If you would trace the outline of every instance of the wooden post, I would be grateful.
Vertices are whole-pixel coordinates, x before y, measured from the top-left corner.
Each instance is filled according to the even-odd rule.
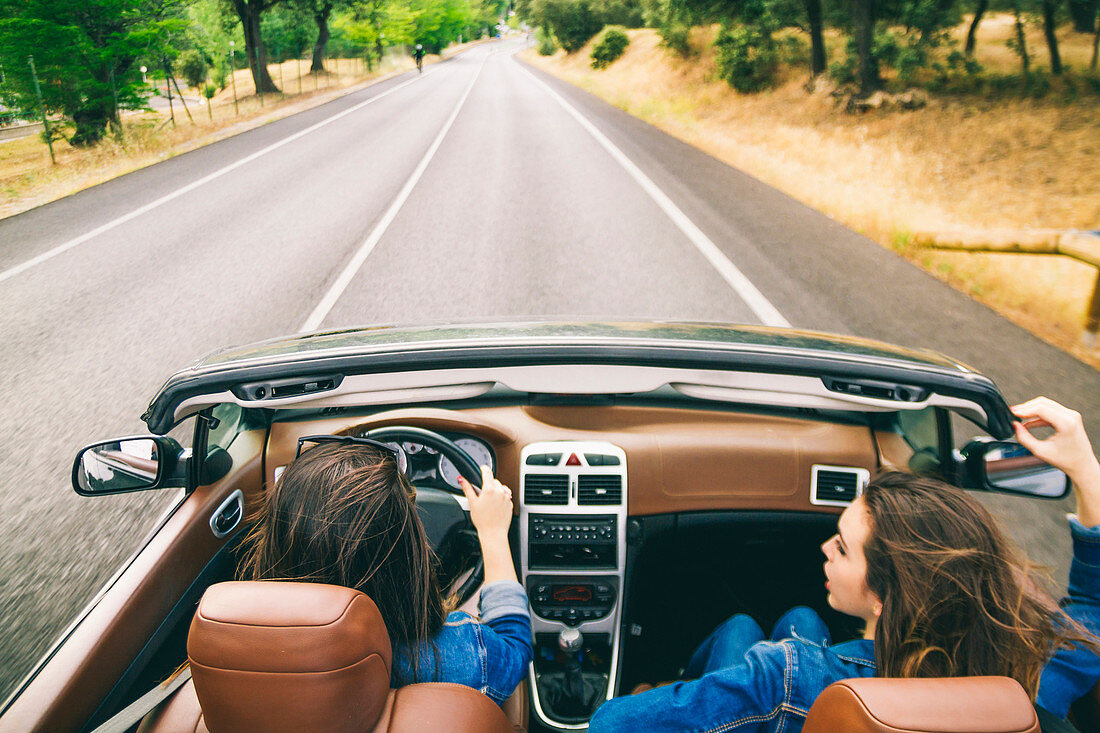
[[[239,117],[239,111],[237,91],[235,81],[235,66],[234,49],[231,47],[230,54],[230,73],[233,92],[235,115]]]
[[[194,120],[190,113],[178,84],[173,75],[172,78],[172,82],[176,89],[177,94],[189,120],[194,124]]]
[[[1100,269],[1098,269],[1096,280],[1086,317],[1085,332],[1082,338],[1084,345],[1090,348],[1097,348],[1100,344],[1098,341],[1098,334],[1100,334]]]
[[[174,128],[176,124],[174,116],[173,98],[171,90],[171,86],[170,79],[172,75],[168,61],[166,56],[162,56],[162,63],[166,76],[166,91],[170,107],[170,119]]]
[[[52,165],[56,165],[56,161],[52,145],[52,135],[50,130],[36,70],[33,58],[33,56],[28,56],[28,60],[32,73],[32,77],[35,89],[40,112],[43,122],[44,133],[49,150]]]

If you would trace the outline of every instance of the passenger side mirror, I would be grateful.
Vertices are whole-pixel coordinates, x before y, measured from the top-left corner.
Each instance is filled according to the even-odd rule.
[[[92,444],[79,451],[74,462],[72,477],[73,488],[80,495],[91,496],[132,492],[170,486],[183,486],[186,482],[186,463],[183,450],[176,440],[163,436],[135,436]]]
[[[1071,487],[1069,479],[1065,473],[1035,456],[1025,447],[1014,441],[985,441],[977,440],[971,442],[963,449],[970,486],[990,491],[997,491],[1053,499],[1058,499],[1067,495]]]

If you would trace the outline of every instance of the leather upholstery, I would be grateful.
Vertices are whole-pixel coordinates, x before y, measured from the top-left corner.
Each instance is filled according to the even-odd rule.
[[[192,622],[187,646],[195,687],[210,733],[251,730],[307,730],[355,733],[370,729],[381,713],[389,687],[390,643],[374,601],[352,589],[309,583],[228,582],[214,585],[205,592]]]
[[[406,733],[440,731],[491,733],[513,733],[512,724],[491,699],[472,688],[450,683],[413,684],[392,691],[380,718],[372,733]]]
[[[141,733],[200,733],[310,731],[341,733],[406,733],[431,729],[464,732],[513,733],[512,723],[490,699],[472,688],[449,684],[425,684],[389,689],[391,652],[388,636],[375,604],[366,595],[350,589],[319,584],[264,581],[220,583],[209,588],[200,603],[187,640],[193,680],[143,722]]]
[[[837,731],[858,733],[1041,733],[1032,702],[1019,683],[1007,677],[968,677],[944,679],[898,679],[874,678],[842,680],[829,686],[816,700],[807,717],[804,733],[833,733]]]

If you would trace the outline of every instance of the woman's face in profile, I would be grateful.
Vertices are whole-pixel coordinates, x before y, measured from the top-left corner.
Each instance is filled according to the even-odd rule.
[[[863,548],[870,535],[870,519],[862,498],[857,498],[842,514],[838,522],[838,532],[824,543],[821,548],[826,557],[824,568],[829,605],[837,611],[864,619],[869,624],[873,624],[881,610],[881,603],[868,587],[866,581],[867,566]]]

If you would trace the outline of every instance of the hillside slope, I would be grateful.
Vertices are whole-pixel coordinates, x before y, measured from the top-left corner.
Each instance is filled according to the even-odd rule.
[[[808,72],[789,68],[777,89],[754,95],[740,95],[715,76],[707,38],[713,29],[696,29],[693,41],[700,54],[686,61],[662,49],[654,29],[630,30],[631,43],[622,57],[603,72],[589,68],[588,47],[573,55],[538,56],[533,49],[524,52],[523,59],[580,87],[731,164],[907,256],[1054,343],[1097,365],[1100,355],[1084,353],[1078,343],[1097,270],[1066,258],[1016,255],[988,255],[916,251],[907,244],[909,232],[950,228],[1100,228],[1100,105],[1095,92],[1074,98],[1056,91],[1040,99],[934,96],[923,110],[849,114],[827,93],[807,93]],[[1004,54],[995,39],[985,39],[994,67]],[[986,34],[997,34],[999,25],[990,22]]]

